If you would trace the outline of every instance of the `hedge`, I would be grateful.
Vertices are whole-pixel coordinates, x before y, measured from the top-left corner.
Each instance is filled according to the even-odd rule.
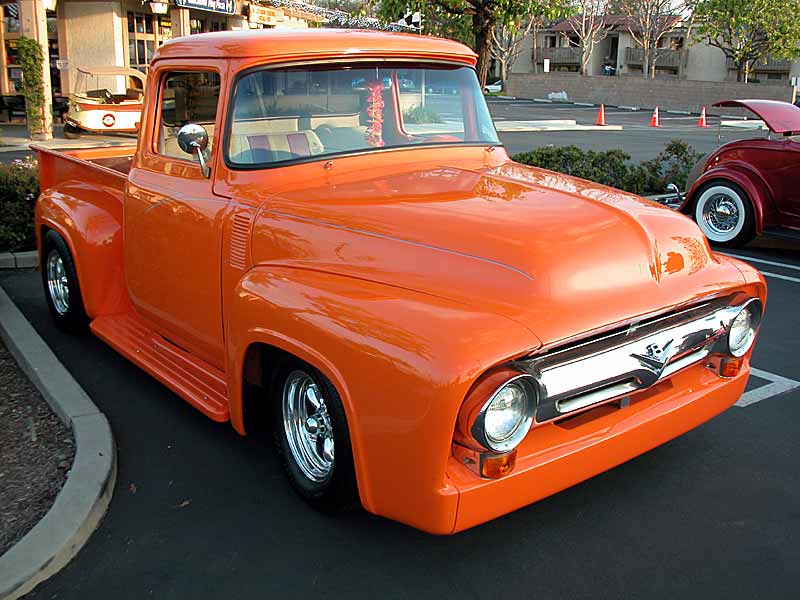
[[[35,245],[34,219],[33,212],[36,199],[39,193],[39,185],[38,166],[35,160],[26,159],[0,164],[0,227],[0,251],[16,251],[33,249]]]
[[[688,174],[702,156],[681,140],[673,140],[667,144],[664,150],[654,159],[634,164],[630,162],[631,156],[621,150],[615,149],[603,152],[583,150],[575,146],[554,147],[550,146],[540,148],[513,156],[514,160],[525,164],[540,167],[585,179],[640,195],[666,193],[668,184],[675,183],[681,190],[685,189]]]

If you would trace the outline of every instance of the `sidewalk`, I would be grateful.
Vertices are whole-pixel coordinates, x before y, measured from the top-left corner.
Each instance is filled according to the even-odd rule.
[[[48,148],[77,148],[90,146],[95,147],[117,146],[136,145],[136,136],[127,134],[113,135],[86,135],[74,140],[69,140],[63,137],[63,125],[54,123],[54,140],[35,143]],[[29,144],[33,143],[28,137],[27,126],[22,123],[1,123],[0,128],[0,152],[12,152],[27,151]]]
[[[623,125],[610,125],[602,126],[577,124],[576,120],[551,119],[547,120],[511,120],[495,119],[496,128],[498,132],[531,132],[554,131],[619,131],[623,130]]]

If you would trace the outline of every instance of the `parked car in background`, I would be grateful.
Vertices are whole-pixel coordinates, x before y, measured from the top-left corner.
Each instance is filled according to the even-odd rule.
[[[425,36],[325,29],[222,32],[176,38],[159,47],[150,66],[137,148],[85,148],[63,151],[39,147],[42,193],[36,205],[36,228],[45,297],[55,322],[64,329],[91,331],[214,421],[229,422],[241,434],[271,426],[290,483],[308,503],[328,511],[362,505],[369,511],[434,533],[451,534],[508,513],[627,461],[703,423],[735,403],[745,388],[766,294],[765,281],[753,266],[711,253],[695,223],[671,209],[602,185],[515,163],[500,143],[474,68],[478,56],[461,43]],[[410,64],[432,88],[454,91],[436,98],[395,85]]]
[[[76,138],[82,133],[134,133],[139,123],[145,84],[145,76],[138,70],[122,67],[79,67],[75,90],[69,97],[68,111],[63,115],[65,138]],[[119,89],[120,79],[124,82],[125,92],[120,94],[111,93],[111,89]]]
[[[502,91],[502,81],[499,80],[491,84],[487,84],[484,88],[485,93],[498,93]]]
[[[729,100],[715,103],[714,107],[735,107],[749,110],[762,120],[769,131],[770,136],[729,142],[701,160],[690,175],[687,184],[688,191],[680,208],[681,212],[692,216],[711,243],[727,246],[741,246],[762,234],[800,239],[800,138],[800,108],[790,103],[767,100]]]

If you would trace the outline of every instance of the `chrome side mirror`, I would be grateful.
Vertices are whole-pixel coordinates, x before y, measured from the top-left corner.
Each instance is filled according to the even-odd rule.
[[[209,140],[208,134],[204,128],[200,124],[189,123],[180,128],[177,135],[177,142],[182,151],[192,155],[196,155],[199,161],[203,175],[207,178],[210,176],[210,169],[207,165],[205,159],[204,152],[208,146]]]

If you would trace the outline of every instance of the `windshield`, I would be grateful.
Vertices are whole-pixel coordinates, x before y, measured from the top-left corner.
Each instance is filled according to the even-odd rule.
[[[227,157],[230,165],[265,166],[288,161],[306,160],[338,154],[417,145],[448,144],[499,144],[498,139],[474,71],[469,67],[446,66],[388,66],[384,64],[375,67],[345,65],[280,69],[263,69],[249,73],[239,79],[234,93],[233,112],[227,144]]]

